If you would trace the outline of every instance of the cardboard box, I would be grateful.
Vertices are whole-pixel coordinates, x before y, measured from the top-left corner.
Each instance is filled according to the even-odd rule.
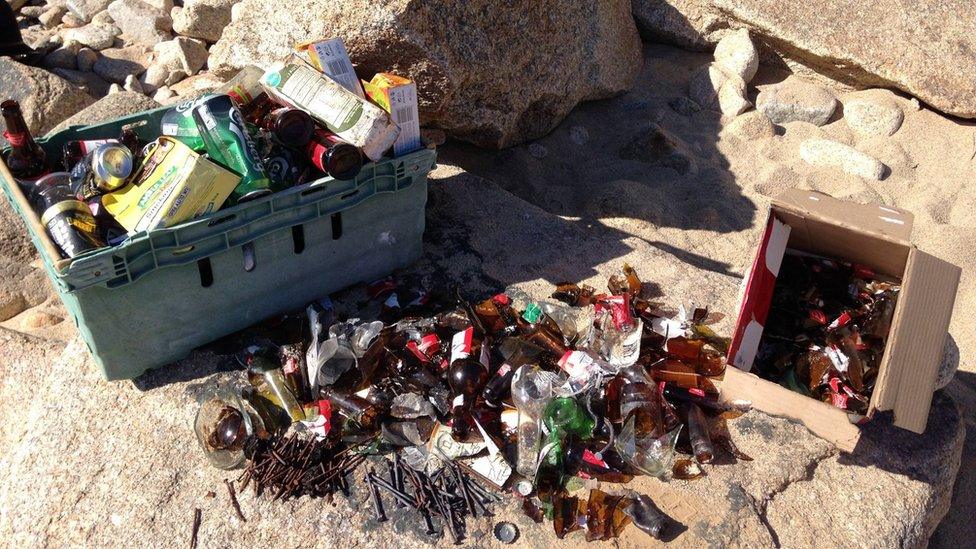
[[[957,267],[917,249],[911,242],[913,215],[907,211],[878,205],[864,205],[841,201],[818,192],[791,190],[772,200],[765,229],[750,270],[745,277],[739,313],[728,356],[729,367],[722,385],[723,398],[750,400],[755,408],[773,415],[784,416],[800,421],[814,433],[846,451],[853,451],[861,432],[844,410],[805,396],[749,373],[759,345],[781,262],[787,248],[871,267],[877,272],[901,279],[902,285],[876,383],[869,406],[868,419],[877,411],[893,410],[895,426],[921,434],[925,429],[961,270]]]
[[[296,44],[295,49],[306,54],[310,63],[316,68],[362,99],[366,98],[360,81],[356,74],[347,52],[341,39],[336,38]]]
[[[172,226],[186,220],[208,214],[220,208],[240,181],[240,177],[205,158],[174,138],[161,136],[148,150],[135,180],[121,189],[103,196],[102,201],[106,209],[124,227],[131,232],[136,232]]]
[[[393,146],[395,157],[399,157],[421,148],[418,106],[416,84],[409,79],[388,73],[377,73],[370,82],[363,81],[366,92],[371,100],[391,114],[392,121],[399,127],[400,132]]]

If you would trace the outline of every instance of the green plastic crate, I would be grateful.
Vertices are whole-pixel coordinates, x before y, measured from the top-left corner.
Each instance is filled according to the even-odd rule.
[[[295,309],[354,283],[376,279],[412,262],[420,257],[427,196],[427,176],[437,159],[434,151],[423,149],[401,157],[365,165],[355,180],[321,179],[169,228],[139,233],[120,245],[96,250],[69,260],[62,259],[4,164],[0,161],[0,182],[15,211],[23,218],[51,280],[106,379],[127,379],[185,357],[192,349],[279,313]],[[91,126],[73,126],[38,141],[50,155],[58,155],[65,141],[117,136],[123,125],[146,122],[135,130],[145,140],[155,139],[164,108]]]

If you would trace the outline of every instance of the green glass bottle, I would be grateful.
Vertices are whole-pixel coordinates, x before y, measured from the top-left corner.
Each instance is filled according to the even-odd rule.
[[[548,403],[543,412],[543,420],[549,432],[549,442],[560,444],[570,434],[576,435],[584,439],[591,437],[595,422],[590,414],[571,397],[559,397],[553,399]]]

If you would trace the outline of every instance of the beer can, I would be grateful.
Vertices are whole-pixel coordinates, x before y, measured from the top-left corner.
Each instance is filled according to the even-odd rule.
[[[132,173],[133,167],[133,156],[128,147],[118,144],[107,143],[100,145],[93,150],[91,154],[92,175],[96,186],[102,191],[110,192],[123,186]]]
[[[199,133],[205,144],[207,153],[212,160],[241,176],[241,180],[229,199],[230,204],[255,199],[271,193],[270,182],[254,143],[248,132],[241,114],[228,95],[222,94],[212,96],[201,102],[191,110]]]

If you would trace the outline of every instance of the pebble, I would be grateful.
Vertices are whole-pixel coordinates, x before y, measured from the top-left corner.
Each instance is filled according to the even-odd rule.
[[[138,76],[145,72],[152,58],[151,50],[147,47],[135,45],[122,48],[112,48],[104,50],[93,66],[94,72],[109,82],[122,83],[131,75]]]
[[[897,132],[904,120],[904,113],[898,104],[893,93],[887,90],[879,89],[873,89],[853,93],[843,97],[844,118],[850,128],[862,136],[890,136]]]
[[[761,91],[757,99],[757,109],[765,113],[772,122],[778,124],[783,124],[795,121],[809,122],[820,127],[828,122],[836,109],[837,101],[831,93],[816,85],[795,76],[790,76],[784,81],[769,87]]]
[[[114,25],[114,21],[108,11],[101,11],[92,18],[92,23]]]
[[[36,329],[55,325],[63,321],[62,317],[45,312],[36,310],[28,312],[22,322],[24,327],[31,329]]]
[[[25,18],[32,19],[37,19],[44,13],[47,8],[44,6],[26,6],[20,9],[19,14]]]
[[[937,390],[944,389],[952,380],[958,368],[960,360],[960,356],[958,347],[949,335],[947,334],[944,346],[944,350],[937,377],[935,388]]]
[[[813,166],[835,168],[840,169],[846,173],[867,179],[880,180],[885,176],[886,166],[876,159],[849,146],[829,139],[807,139],[800,144],[800,155],[802,159]]]
[[[725,126],[723,131],[743,141],[749,141],[774,137],[775,135],[775,129],[772,123],[765,114],[759,111],[751,111],[738,116]]]
[[[92,71],[95,63],[98,58],[98,54],[90,48],[84,47],[77,52],[77,69],[83,71]]]
[[[69,29],[63,33],[64,40],[74,40],[95,50],[102,50],[112,47],[116,37],[120,34],[120,30],[114,26],[92,23],[82,27]]]
[[[40,15],[38,19],[44,28],[53,28],[59,24],[67,11],[67,9],[63,6],[55,5]]]
[[[722,68],[725,72],[739,76],[746,83],[750,82],[757,72],[759,64],[759,58],[758,53],[749,36],[748,29],[738,29],[727,34],[717,43],[714,54],[715,63]]]
[[[66,9],[72,13],[76,17],[80,20],[87,22],[92,22],[97,14],[105,11],[112,0],[68,0],[65,4]]]
[[[28,305],[23,295],[19,293],[5,291],[0,294],[0,322],[5,321],[15,316],[25,310]]]
[[[691,79],[689,83],[689,97],[702,108],[720,111],[726,115],[735,116],[752,106],[745,98],[746,92],[746,82],[736,75],[728,73],[716,64],[712,63],[701,68]]]
[[[116,0],[108,6],[108,12],[129,42],[151,46],[170,38],[169,32],[172,28],[172,21],[168,14],[168,10],[164,12],[139,0]]]
[[[175,97],[175,93],[167,86],[162,86],[156,90],[152,97],[156,101],[162,103],[167,100],[171,98]]]
[[[69,48],[61,47],[56,49],[44,57],[44,66],[51,68],[75,69],[77,66],[77,60],[76,53]]]
[[[232,10],[238,3],[234,0],[185,0],[182,10],[173,17],[173,25],[174,31],[181,35],[205,40],[209,42],[216,42],[221,36],[224,29],[232,20]]]
[[[124,90],[142,94],[144,91],[142,86],[138,79],[135,75],[129,74],[125,79],[123,86]]]
[[[72,13],[67,13],[63,15],[61,21],[63,28],[80,28],[85,26],[85,21]]]

